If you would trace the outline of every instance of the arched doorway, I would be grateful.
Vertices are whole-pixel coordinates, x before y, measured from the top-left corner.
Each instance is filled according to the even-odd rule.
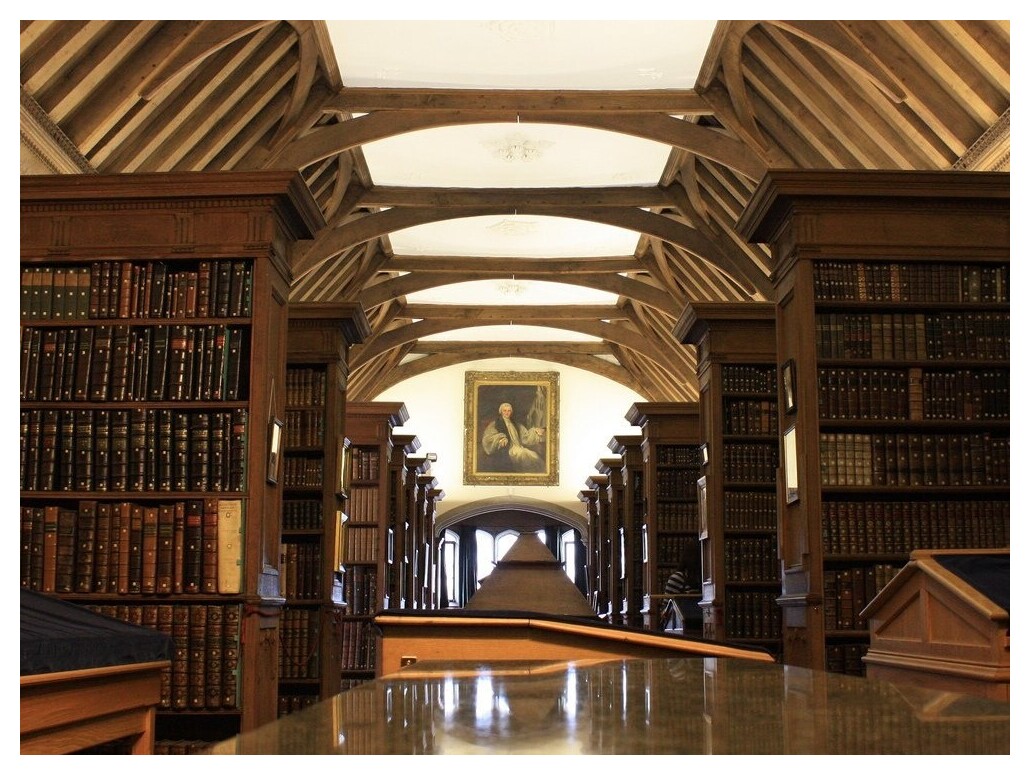
[[[524,497],[486,499],[453,509],[440,516],[436,526],[436,541],[439,548],[438,563],[440,570],[440,607],[462,607],[519,535],[526,532],[536,533],[562,564],[571,580],[586,594],[586,548],[584,543],[587,524],[585,518],[560,506]]]

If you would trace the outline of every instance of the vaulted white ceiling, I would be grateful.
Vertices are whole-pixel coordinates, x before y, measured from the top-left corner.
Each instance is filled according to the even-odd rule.
[[[692,89],[716,21],[327,21],[344,87],[619,90],[624,89]],[[667,144],[602,130],[521,121],[515,113],[511,121],[426,129],[365,144],[362,149],[373,182],[378,185],[491,188],[543,187],[657,186],[671,154]],[[505,215],[460,218],[394,231],[388,239],[397,254],[510,257],[513,279],[448,285],[408,294],[408,302],[472,305],[524,304],[617,303],[618,295],[586,288],[517,278],[520,258],[583,257],[632,255],[640,242],[639,232],[587,221],[517,213],[517,208]],[[598,339],[555,329],[492,327],[471,328],[427,338],[494,340],[526,339],[577,340]]]

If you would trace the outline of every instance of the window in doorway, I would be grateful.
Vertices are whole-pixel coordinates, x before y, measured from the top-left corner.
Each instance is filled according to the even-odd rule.
[[[477,580],[481,583],[493,570],[497,561],[501,559],[518,538],[519,532],[512,530],[506,530],[494,535],[484,530],[476,530],[477,561]],[[538,530],[536,534],[542,543],[547,543],[544,530]]]
[[[449,607],[458,607],[457,594],[458,562],[458,534],[451,530],[445,530],[440,548],[440,561],[443,571],[445,588],[444,593],[447,599]]]

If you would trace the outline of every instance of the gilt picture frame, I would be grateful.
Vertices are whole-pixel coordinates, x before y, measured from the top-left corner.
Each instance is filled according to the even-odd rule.
[[[502,372],[468,371],[465,375],[465,410],[463,483],[467,485],[498,485],[553,486],[558,484],[559,434],[559,376],[557,372]]]

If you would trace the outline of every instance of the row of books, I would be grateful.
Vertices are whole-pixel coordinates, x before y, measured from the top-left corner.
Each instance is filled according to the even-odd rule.
[[[324,368],[319,368],[288,366],[286,374],[286,404],[291,407],[323,407],[325,403],[327,380]]]
[[[292,609],[287,607],[281,615],[279,633],[279,671],[280,679],[314,679],[319,677],[320,618],[318,610],[306,609]]]
[[[371,620],[347,621],[343,622],[342,657],[342,670],[360,670],[371,671],[375,669],[376,649],[376,637]]]
[[[344,555],[344,564],[357,563],[373,563],[378,561],[380,555],[378,528],[373,526],[346,525],[345,530]]]
[[[698,524],[698,507],[696,502],[683,503],[667,502],[659,502],[654,507],[654,523],[660,532],[696,532]]]
[[[768,366],[740,365],[724,365],[722,371],[723,393],[764,393],[773,394],[777,393],[776,374],[775,368]]]
[[[296,456],[288,454],[282,460],[283,469],[282,474],[282,482],[285,487],[322,487],[324,471],[324,460],[320,457],[316,458]]]
[[[656,495],[661,498],[696,498],[696,484],[700,474],[700,466],[680,469],[664,469],[656,471]]]
[[[22,318],[27,320],[216,318],[250,317],[252,303],[253,269],[250,260],[200,261],[188,268],[172,269],[163,261],[136,262],[115,260],[93,262],[88,266],[23,266],[21,270],[20,302]]]
[[[658,465],[674,465],[700,469],[701,463],[699,445],[682,445],[665,444],[655,446],[655,460]]]
[[[378,573],[374,567],[362,566],[354,566],[346,569],[344,584],[344,593],[347,606],[347,610],[350,615],[368,615],[374,613],[378,607]]]
[[[727,581],[743,582],[780,581],[780,571],[777,553],[777,540],[775,536],[765,537],[744,538],[740,537],[726,538],[725,545],[725,572]]]
[[[973,303],[1007,303],[1009,299],[1009,268],[1007,264],[973,264],[827,261],[814,263],[813,285],[816,301],[944,302]]]
[[[227,411],[155,409],[22,409],[20,416],[20,479],[22,491],[138,492],[149,491],[176,492],[239,492],[244,488],[246,475],[247,411],[243,407]]]
[[[945,313],[820,313],[815,316],[817,358],[829,359],[898,360],[945,360],[1004,361],[1009,359],[1010,322],[1008,313],[981,312]]]
[[[776,601],[777,591],[749,591],[727,590],[724,617],[726,637],[731,638],[781,639],[782,635],[782,624],[780,608]]]
[[[734,443],[725,443],[723,450],[724,462],[724,477],[727,482],[767,482],[774,481],[777,464],[778,452],[776,445],[765,443]]]
[[[663,535],[655,543],[658,563],[663,565],[678,566],[682,558],[697,548],[698,542],[696,536],[688,535]],[[692,532],[697,533],[696,529]]]
[[[820,468],[822,484],[832,486],[1005,486],[1009,485],[1010,449],[1009,438],[987,433],[956,434],[952,433],[820,433]]]
[[[378,522],[379,494],[379,488],[372,486],[352,486],[349,493],[350,507],[349,515],[351,523],[364,524],[373,524]]]
[[[731,434],[766,435],[775,435],[777,431],[777,408],[775,400],[755,399],[734,399],[726,398],[723,403],[724,433]]]
[[[321,530],[324,523],[322,500],[300,500],[284,499],[282,507],[282,527],[284,531],[293,530]]]
[[[26,326],[21,331],[21,397],[23,401],[233,401],[246,397],[246,376],[242,368],[249,339],[244,328],[223,325],[176,325],[155,326],[103,325],[73,328],[45,328]]]
[[[365,481],[378,480],[379,476],[380,458],[379,448],[359,447],[351,447],[351,481],[358,480]]]
[[[240,594],[242,581],[243,504],[241,500],[210,498],[171,502],[149,503],[94,500],[79,500],[75,505],[21,505],[20,586],[47,593],[128,594],[146,595],[201,594]]]
[[[777,530],[777,509],[775,493],[763,491],[726,491],[724,495],[724,520],[726,529],[753,530]]]
[[[820,368],[817,375],[819,391],[819,416],[824,419],[860,419],[917,421],[924,420],[980,420],[1009,419],[1009,371],[997,369],[975,370],[967,369],[933,370],[914,367],[906,369]]]
[[[320,702],[320,695],[307,693],[303,694],[293,693],[288,693],[280,691],[278,696],[277,705],[277,718],[281,718],[304,709]]]
[[[288,447],[323,447],[324,439],[326,420],[324,413],[320,410],[311,410],[290,409],[286,410],[284,443]]]
[[[825,646],[825,663],[827,672],[858,676],[864,676],[866,672],[863,658],[868,649],[868,644],[862,643],[832,643]],[[852,751],[855,753],[872,753],[868,749],[868,742],[871,737],[863,737],[862,749]],[[845,749],[835,749],[843,753]]]
[[[322,551],[319,543],[288,541],[280,544],[279,582],[280,592],[288,600],[305,600],[320,599],[322,591]]]
[[[838,501],[824,500],[822,504],[822,538],[824,550],[828,555],[887,554],[908,554],[917,548],[981,548],[1004,547],[1009,545],[1010,504],[1008,500],[973,500]]]
[[[879,563],[874,565],[835,569],[831,568],[824,569],[824,589],[823,600],[825,629],[829,631],[846,630],[867,630],[866,622],[860,617],[860,613],[896,574],[901,570],[901,566]]]
[[[240,630],[240,606],[236,604],[194,604],[171,603],[130,605],[88,604],[87,609],[129,623],[152,628],[171,636],[173,645],[171,666],[162,672],[159,708],[174,711],[218,710],[235,710],[238,706]]]

